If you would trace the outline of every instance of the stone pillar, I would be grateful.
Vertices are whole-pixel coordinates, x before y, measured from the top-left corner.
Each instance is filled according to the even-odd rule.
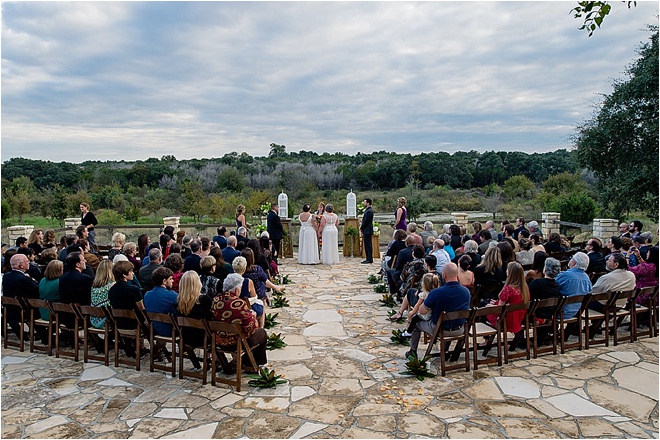
[[[14,246],[16,239],[22,237],[29,238],[30,233],[34,230],[34,225],[17,225],[15,226],[11,226],[7,228],[9,239],[8,246]]]
[[[463,228],[467,231],[468,229],[468,215],[469,214],[465,213],[453,212],[455,213],[451,213],[453,221],[453,223],[458,225]]]
[[[178,232],[180,223],[180,217],[166,217],[164,218],[163,219],[164,227],[171,226],[175,227],[174,228],[174,233]],[[175,238],[177,237],[172,237]]]
[[[598,237],[604,244],[607,239],[613,236],[618,236],[618,219],[593,219],[593,237]]]
[[[546,241],[551,233],[560,233],[560,225],[554,221],[561,221],[561,213],[555,212],[542,212],[542,218],[541,231]]]
[[[78,217],[75,217],[71,218],[65,218],[64,221],[65,226],[67,229],[66,234],[69,235],[75,235],[76,228],[81,224],[81,219]]]

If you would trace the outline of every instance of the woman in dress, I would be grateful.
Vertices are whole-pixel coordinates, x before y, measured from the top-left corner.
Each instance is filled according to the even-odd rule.
[[[214,318],[211,310],[212,302],[212,298],[201,293],[202,285],[199,275],[195,271],[191,271],[185,272],[180,281],[179,288],[179,293],[177,299],[177,308],[180,315],[194,319],[202,319],[213,320]],[[183,327],[182,329],[184,342],[195,348],[204,346],[205,330],[191,327]]]
[[[115,283],[115,279],[113,273],[113,265],[112,261],[104,259],[99,265],[91,288],[91,305],[97,307],[109,306],[110,304],[108,297],[108,293],[110,289]],[[90,321],[93,327],[100,329],[104,328],[105,318],[90,317]]]
[[[468,288],[474,286],[475,276],[471,269],[472,265],[472,258],[469,254],[465,254],[460,257],[458,261],[458,279],[461,285]]]
[[[27,243],[28,247],[34,250],[36,259],[40,261],[41,253],[44,248],[43,246],[44,234],[41,229],[35,229],[30,233]]]
[[[338,230],[339,220],[337,215],[333,213],[333,204],[327,204],[325,208],[326,213],[322,217],[318,233],[322,240],[323,244],[321,254],[321,262],[325,265],[339,264],[338,239]]]
[[[249,229],[246,222],[244,213],[246,208],[243,204],[239,204],[236,209],[236,215],[235,213],[236,223],[237,229],[241,227],[244,227],[249,233]]]
[[[299,238],[298,263],[301,264],[319,264],[319,253],[317,233],[317,225],[315,216],[310,213],[310,204],[304,204],[302,210],[303,212],[298,216],[301,223]]]
[[[528,287],[524,277],[524,271],[519,262],[510,262],[507,267],[507,277],[503,288],[499,295],[499,299],[495,303],[496,306],[507,304],[513,305],[528,302],[530,297]],[[522,329],[522,322],[526,314],[526,310],[518,310],[506,314],[506,323],[507,331],[516,334]],[[495,314],[486,316],[492,327],[496,326],[497,319],[499,315]]]
[[[394,229],[401,229],[405,231],[407,230],[407,224],[406,220],[407,212],[405,205],[407,201],[405,197],[399,197],[397,200],[397,208],[394,214],[395,216],[395,222]]]
[[[636,284],[635,288],[641,288],[654,286],[658,286],[659,251],[657,246],[648,248],[646,262],[642,259],[639,248],[635,247],[631,247],[630,249],[637,259],[641,263],[633,267],[629,267],[629,271],[635,275],[636,280]],[[648,302],[648,295],[639,295],[636,299],[636,303],[644,305]],[[654,305],[657,304],[657,296]]]
[[[259,265],[255,264],[254,252],[250,248],[246,248],[240,253],[246,260],[247,265],[244,277],[251,279],[253,281],[258,298],[263,300],[268,301],[266,292],[266,288],[270,288],[278,293],[285,289],[285,285],[275,285],[269,280],[268,276]]]
[[[63,263],[58,260],[53,260],[45,267],[44,276],[39,283],[39,299],[49,300],[56,302],[60,302],[59,283],[59,279],[63,272]],[[48,308],[40,308],[41,319],[46,320],[50,320],[50,313]]]

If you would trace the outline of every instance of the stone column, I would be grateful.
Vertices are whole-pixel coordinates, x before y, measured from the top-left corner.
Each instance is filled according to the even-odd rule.
[[[542,218],[541,231],[546,241],[551,233],[560,233],[560,225],[554,221],[561,221],[561,213],[555,212],[542,212]]]
[[[180,217],[176,216],[178,217],[167,217],[163,218],[164,227],[171,226],[175,227],[174,228],[174,233],[178,232],[180,223]],[[172,237],[175,238],[176,240],[176,237]]]
[[[8,246],[14,246],[16,239],[22,237],[29,238],[30,233],[34,230],[34,225],[17,225],[15,226],[11,226],[7,228],[9,239]]]
[[[81,224],[81,219],[78,217],[75,217],[71,218],[65,218],[64,221],[65,226],[67,229],[66,234],[69,235],[75,235],[76,228]]]
[[[468,229],[468,213],[463,213],[455,212],[450,214],[452,215],[453,222],[463,228],[467,231]]]
[[[593,237],[597,237],[605,244],[605,240],[615,235],[618,236],[618,219],[593,219]]]

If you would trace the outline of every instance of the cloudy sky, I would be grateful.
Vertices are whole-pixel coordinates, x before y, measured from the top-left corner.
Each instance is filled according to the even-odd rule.
[[[591,116],[601,93],[610,93],[612,83],[636,57],[635,48],[648,39],[647,24],[657,22],[658,2],[639,2],[629,11],[623,2],[612,2],[612,12],[592,38],[577,29],[581,23],[568,13],[576,2],[528,2],[15,2],[2,2],[2,161],[16,156],[56,161],[133,160],[172,154],[181,159],[219,157],[231,151],[267,156],[270,142],[286,145],[288,151],[310,150],[348,153],[386,151],[404,152],[477,150],[544,151],[571,147],[570,137],[576,125]]]

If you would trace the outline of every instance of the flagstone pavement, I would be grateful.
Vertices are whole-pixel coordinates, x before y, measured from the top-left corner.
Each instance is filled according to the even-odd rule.
[[[280,270],[292,279],[285,292],[291,307],[267,310],[278,313],[279,325],[269,331],[283,334],[287,347],[269,352],[269,363],[289,381],[272,389],[251,388],[244,379],[241,393],[226,385],[202,385],[200,380],[171,378],[164,372],[149,373],[147,361],[143,360],[142,370],[108,367],[96,362],[85,363],[10,349],[2,349],[1,436],[5,438],[409,438],[437,437],[460,438],[658,438],[658,338],[645,338],[631,344],[571,351],[564,355],[546,354],[535,360],[516,360],[502,367],[480,367],[478,371],[457,371],[421,381],[402,374],[406,347],[390,343],[391,330],[404,327],[387,321],[388,308],[379,306],[380,296],[367,281],[368,274],[378,272],[378,264],[363,265],[356,259],[342,257],[339,266],[299,266],[291,259],[284,260]],[[430,369],[438,371],[439,361],[433,360]]]

